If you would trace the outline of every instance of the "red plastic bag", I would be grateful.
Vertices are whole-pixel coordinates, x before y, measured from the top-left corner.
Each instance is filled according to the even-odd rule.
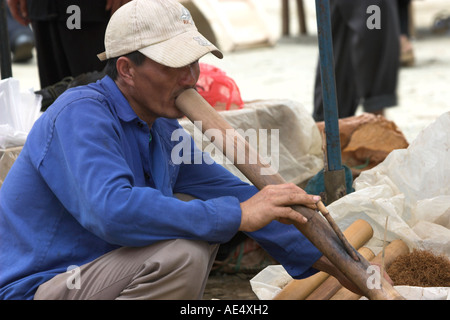
[[[200,62],[200,75],[197,84],[197,90],[202,97],[210,104],[217,109],[221,110],[242,109],[244,104],[241,98],[239,89],[234,80],[227,76],[225,72],[214,66]]]

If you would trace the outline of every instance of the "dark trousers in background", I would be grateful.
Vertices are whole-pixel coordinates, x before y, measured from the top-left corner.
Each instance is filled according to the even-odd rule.
[[[105,10],[107,0],[27,0],[27,7],[36,42],[37,61],[38,65],[41,88],[54,84],[69,76],[74,77],[86,72],[101,71],[106,64],[97,58],[97,54],[104,51],[104,35],[110,16],[110,12]],[[69,18],[72,23],[75,12],[68,8],[75,5],[78,9],[78,29],[66,26]]]
[[[32,26],[36,42],[37,59],[41,88],[54,84],[60,81],[65,77],[70,76],[75,77],[83,73],[95,71],[101,71],[106,64],[97,58],[97,54],[104,51],[104,35],[106,28],[107,22],[89,22],[89,26],[82,26],[81,29],[68,29],[65,21],[53,20],[48,21],[33,21]]]
[[[335,68],[335,76],[339,118],[353,116],[359,104],[362,103],[365,112],[377,112],[397,104],[397,97],[396,93],[399,65],[399,21],[396,1],[388,0],[331,0],[330,4]],[[314,107],[313,116],[316,121],[324,121],[320,67],[318,63],[314,92]],[[380,15],[381,29],[371,29],[367,27],[367,21],[371,14],[367,13],[367,8],[371,5],[377,5],[380,9]]]

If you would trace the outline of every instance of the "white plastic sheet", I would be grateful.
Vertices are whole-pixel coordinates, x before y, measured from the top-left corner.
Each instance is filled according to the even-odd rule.
[[[427,287],[405,286],[394,286],[394,289],[403,297],[408,300],[450,300],[450,288],[444,287]],[[367,297],[363,297],[359,300],[367,300]]]
[[[251,287],[256,296],[261,300],[273,300],[277,295],[292,279],[282,266],[278,265],[272,265],[267,267],[250,280]],[[405,286],[393,286],[401,296],[408,300],[450,300],[450,288],[446,287],[427,287]],[[367,300],[367,297],[361,297],[360,300]]]
[[[346,196],[331,204],[328,208],[336,221],[343,230],[358,218],[366,219],[374,229],[374,236],[371,241],[374,251],[379,251],[383,237],[386,220],[388,216],[388,227],[387,240],[401,239],[407,243],[410,249],[415,248],[425,250],[430,250],[437,254],[444,254],[450,258],[450,130],[450,112],[446,112],[420,133],[407,149],[395,150],[380,164],[374,168],[362,173],[354,182],[355,192]]]
[[[409,286],[394,286],[395,289],[404,297],[409,300],[450,300],[450,288],[442,287],[426,287],[428,288]]]
[[[8,78],[0,81],[0,150],[24,145],[27,135],[35,121],[38,117],[40,113],[41,103],[42,97],[35,94],[32,90],[24,91],[21,90],[19,80],[12,78]]]
[[[250,283],[253,291],[257,297],[261,300],[272,300],[282,289],[285,286],[293,279],[285,270],[281,265],[269,265],[251,279],[250,278]]]

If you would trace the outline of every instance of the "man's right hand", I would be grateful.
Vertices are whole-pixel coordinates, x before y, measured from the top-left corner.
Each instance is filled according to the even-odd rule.
[[[292,183],[287,183],[278,185],[270,185],[264,188],[252,197],[246,201],[241,203],[241,208],[242,212],[241,219],[240,231],[250,232],[258,230],[270,223],[271,221],[276,220],[282,223],[290,224],[293,220],[302,223],[306,223],[307,219],[297,211],[293,210],[290,206],[297,205],[303,205],[315,209],[316,203],[320,200],[320,196],[309,195],[304,190]]]

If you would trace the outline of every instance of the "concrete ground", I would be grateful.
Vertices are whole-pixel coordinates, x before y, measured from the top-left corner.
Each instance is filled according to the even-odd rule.
[[[211,56],[206,57],[201,61],[217,65],[236,81],[244,100],[267,99],[291,99],[301,102],[307,110],[312,112],[313,88],[318,52],[314,1],[305,1],[307,24],[309,34],[305,36],[298,35],[297,19],[293,2],[291,12],[292,19],[291,24],[292,33],[290,37],[281,37],[281,24],[280,1],[268,0],[255,0],[266,16],[267,23],[276,39],[276,46],[240,50],[226,53],[224,59],[219,61]],[[421,130],[427,126],[443,113],[450,111],[450,29],[447,33],[438,35],[431,32],[431,27],[436,16],[443,12],[448,12],[448,0],[429,0],[425,1],[413,1],[414,7],[415,37],[413,41],[416,62],[414,66],[400,69],[398,89],[399,105],[387,111],[386,117],[396,123],[410,143]],[[255,299],[248,282],[248,276],[212,276],[207,288],[205,298],[210,299]],[[36,61],[35,57],[29,64],[13,64],[13,76],[21,81],[21,87],[39,89],[39,84]]]

